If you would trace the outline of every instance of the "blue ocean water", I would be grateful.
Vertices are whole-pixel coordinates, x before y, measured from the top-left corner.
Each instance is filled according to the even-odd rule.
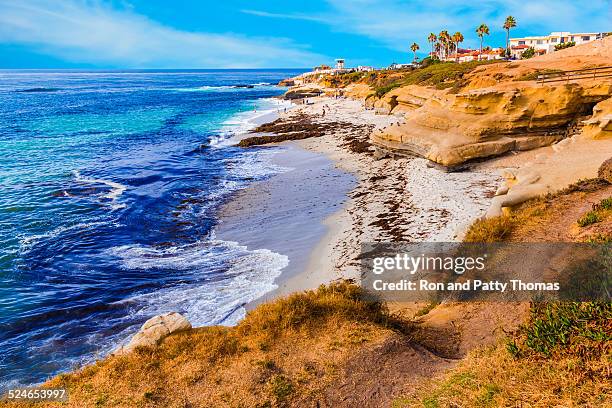
[[[231,137],[251,127],[253,117],[285,107],[274,97],[283,90],[270,84],[300,72],[283,70],[236,71],[148,71],[100,72],[0,71],[0,351],[0,389],[9,385],[34,383],[105,354],[135,331],[148,317],[171,310],[185,313],[194,325],[232,324],[244,315],[243,305],[274,288],[273,282],[288,261],[285,256],[266,250],[249,251],[238,243],[217,240],[214,234],[216,210],[235,191],[281,170],[268,160],[274,149],[240,149],[232,146]]]

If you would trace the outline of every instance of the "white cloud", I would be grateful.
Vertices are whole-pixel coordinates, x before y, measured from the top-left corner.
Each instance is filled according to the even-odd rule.
[[[327,23],[330,21],[326,18],[321,16],[311,15],[299,13],[274,13],[258,10],[245,9],[241,10],[242,13],[262,17],[278,18],[282,19],[299,20],[319,22],[323,23]]]
[[[55,1],[49,0],[0,0],[0,43],[16,43],[29,45],[38,51],[76,62],[95,63],[133,68],[144,67],[150,68],[251,67],[288,67],[311,66],[325,58],[287,39],[271,38],[250,38],[231,33],[223,34],[181,31],[161,24],[126,9],[114,9],[102,1],[70,0]]]
[[[450,32],[461,31],[466,38],[465,45],[474,46],[479,45],[474,30],[480,23],[488,23],[492,37],[497,37],[498,44],[504,36],[501,26],[506,15],[513,15],[518,21],[519,29],[527,34],[541,34],[553,31],[609,31],[612,14],[610,0],[590,0],[586,2],[571,0],[485,0],[469,2],[448,0],[327,0],[333,11],[325,15],[311,16],[299,13],[289,14],[276,14],[259,11],[259,16],[266,17],[301,19],[320,22],[329,25],[332,30],[365,36],[382,44],[391,49],[405,51],[412,40],[425,45],[427,35],[431,32],[437,33],[445,28]],[[251,9],[251,14],[257,13]]]

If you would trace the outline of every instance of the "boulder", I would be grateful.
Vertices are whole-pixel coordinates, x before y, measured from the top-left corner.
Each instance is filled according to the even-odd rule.
[[[612,184],[612,157],[602,163],[598,170],[598,177],[607,181]]]
[[[128,344],[119,347],[113,354],[118,355],[125,354],[133,351],[138,347],[146,347],[157,346],[164,338],[173,333],[191,329],[192,327],[189,321],[183,316],[176,312],[171,312],[156,316],[146,321],[138,332],[132,338]]]

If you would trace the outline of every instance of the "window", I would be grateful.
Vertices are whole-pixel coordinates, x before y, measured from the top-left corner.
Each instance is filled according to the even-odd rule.
[[[574,36],[571,36],[570,39],[571,43],[572,42],[576,41],[574,40]]]
[[[518,45],[525,45],[525,41],[518,41]]]
[[[543,44],[543,40],[537,40],[537,44]]]
[[[551,38],[551,43],[556,43],[557,42],[557,38]]]
[[[590,36],[583,36],[581,37],[582,41],[588,41],[590,40]]]

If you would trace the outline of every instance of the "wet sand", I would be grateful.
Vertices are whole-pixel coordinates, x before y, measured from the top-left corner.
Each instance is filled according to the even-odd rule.
[[[273,158],[274,164],[286,168],[286,171],[273,176],[267,180],[255,183],[239,193],[221,209],[216,234],[219,239],[239,242],[251,249],[265,248],[288,256],[290,261],[277,282],[279,288],[265,296],[261,301],[308,287],[313,287],[328,281],[327,276],[320,282],[305,282],[296,287],[290,281],[305,270],[312,257],[317,257],[321,252],[314,249],[328,232],[328,226],[324,221],[341,209],[347,198],[347,193],[357,185],[354,175],[336,168],[333,162],[326,156],[306,150],[294,143],[288,143],[274,148],[280,150]]]
[[[253,248],[265,248],[287,255],[291,262],[277,280],[278,289],[265,296],[262,301],[299,290],[310,289],[339,278],[360,279],[358,256],[363,242],[394,242],[452,241],[460,239],[464,230],[472,221],[486,212],[500,179],[494,171],[486,169],[472,172],[448,173],[429,167],[426,160],[417,158],[389,158],[378,160],[367,150],[352,148],[351,142],[367,143],[370,129],[381,128],[404,119],[398,116],[376,115],[374,111],[366,111],[358,101],[326,98],[313,98],[314,104],[297,106],[279,117],[292,120],[307,114],[311,123],[349,123],[357,125],[344,128],[334,126],[322,136],[272,145],[285,149],[276,156],[277,164],[292,167],[292,171],[276,175],[241,192],[223,208],[218,232],[219,238],[237,241]]]

